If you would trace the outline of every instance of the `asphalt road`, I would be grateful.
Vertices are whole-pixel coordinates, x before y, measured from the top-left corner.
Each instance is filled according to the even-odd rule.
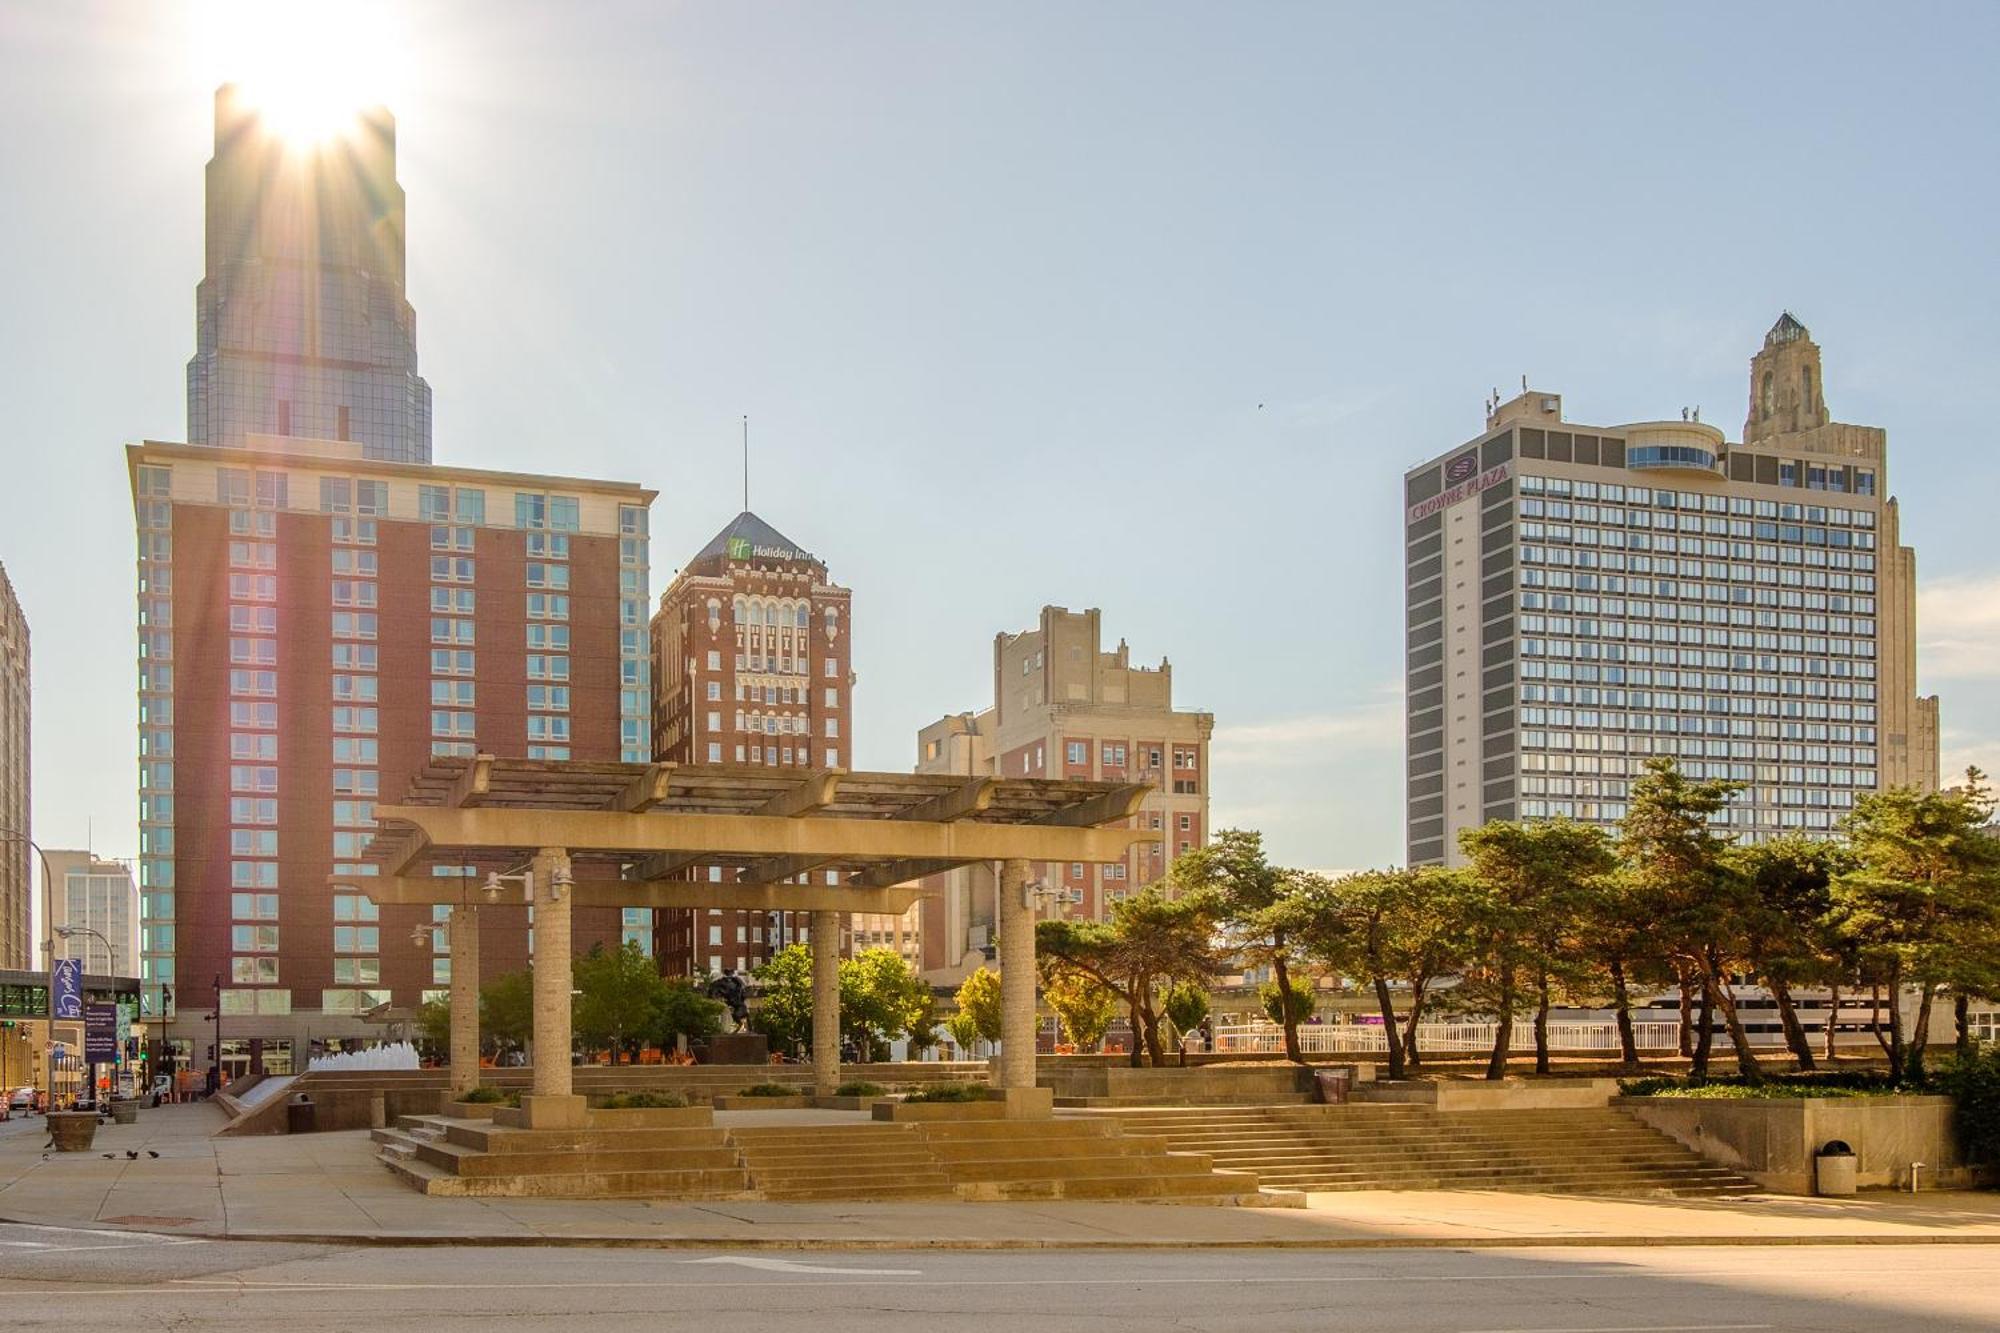
[[[745,1251],[492,1247],[344,1247],[196,1241],[113,1232],[0,1225],[0,1321],[9,1330],[96,1328],[281,1330],[285,1333],[489,1330],[497,1326],[588,1333],[598,1330],[811,1328],[816,1333],[977,1330],[1256,1330],[1392,1329],[1402,1333],[1715,1333],[1730,1330],[2000,1329],[2000,1245],[1353,1251]]]

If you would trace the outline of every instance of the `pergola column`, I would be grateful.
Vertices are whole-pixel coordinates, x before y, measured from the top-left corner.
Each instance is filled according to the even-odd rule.
[[[1033,1089],[1036,1085],[1036,985],[1034,919],[1028,896],[1029,861],[1009,858],[1002,863],[999,892],[999,944],[1002,1019],[1001,1082],[1002,1089]]]
[[[450,1086],[454,1095],[461,1097],[479,1084],[479,1017],[479,936],[477,907],[466,903],[451,907],[447,926],[450,978]]]
[[[812,963],[812,1054],[814,1090],[817,1095],[833,1095],[840,1082],[839,985],[838,977],[841,913],[829,910],[815,910],[810,915],[810,951]]]
[[[585,1117],[584,1098],[572,1095],[572,916],[569,886],[555,883],[570,878],[570,858],[565,848],[544,846],[532,860],[533,948],[532,985],[533,1021],[532,1091],[521,1101],[531,1128],[581,1126]]]

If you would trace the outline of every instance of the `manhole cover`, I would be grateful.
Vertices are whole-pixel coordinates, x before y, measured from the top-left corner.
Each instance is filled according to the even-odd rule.
[[[100,1219],[106,1223],[147,1227],[173,1227],[189,1225],[201,1220],[193,1217],[142,1215],[127,1215]]]

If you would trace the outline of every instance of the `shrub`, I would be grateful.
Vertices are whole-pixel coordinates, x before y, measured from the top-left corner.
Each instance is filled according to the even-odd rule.
[[[1968,1161],[1985,1165],[2000,1163],[2000,1048],[1989,1045],[1948,1061],[1934,1079],[1935,1090],[1955,1099],[1955,1122],[1960,1142]]]
[[[634,1109],[680,1109],[689,1105],[687,1098],[679,1092],[639,1091],[611,1095],[604,1100],[603,1109],[615,1110]]]
[[[904,1100],[909,1103],[966,1103],[987,1100],[987,1090],[982,1085],[961,1083],[937,1083],[911,1091]]]
[[[836,1095],[846,1097],[871,1097],[883,1095],[886,1091],[883,1086],[872,1082],[857,1080],[841,1084],[836,1090]]]
[[[796,1097],[802,1095],[802,1089],[788,1085],[772,1082],[764,1082],[742,1088],[737,1095],[748,1097]]]
[[[518,1102],[518,1094],[490,1085],[479,1085],[464,1093],[458,1100],[470,1104],[496,1104],[509,1103],[510,1096]]]
[[[1625,1095],[1693,1099],[1736,1100],[1811,1098],[1849,1098],[1892,1094],[1901,1091],[1884,1075],[1861,1071],[1773,1077],[1756,1084],[1748,1084],[1736,1078],[1716,1078],[1700,1084],[1679,1076],[1657,1076],[1620,1080],[1620,1090]]]

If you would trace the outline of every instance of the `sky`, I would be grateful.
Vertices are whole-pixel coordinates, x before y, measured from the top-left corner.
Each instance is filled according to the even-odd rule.
[[[1483,430],[1482,399],[1528,379],[1591,425],[1670,417],[1687,405],[1739,436],[1751,354],[1784,308],[1813,329],[1833,418],[1888,428],[1889,478],[1920,560],[1920,687],[1942,693],[1945,771],[2000,764],[2000,571],[1990,526],[2000,277],[1992,220],[2000,210],[2000,6],[1138,3],[210,5],[0,2],[0,550],[34,632],[34,829],[44,844],[136,852],[133,538],[122,444],[183,437],[213,86],[227,78],[333,77],[396,111],[421,368],[434,389],[437,462],[635,480],[655,486],[653,593],[740,507],[739,418],[752,419],[752,507],[855,589],[856,767],[909,769],[920,725],[990,701],[992,636],[1031,627],[1042,604],[1097,608],[1139,662],[1173,661],[1177,703],[1214,712],[1213,825],[1262,828],[1275,860],[1320,868],[1393,863],[1402,853],[1400,474]]]

